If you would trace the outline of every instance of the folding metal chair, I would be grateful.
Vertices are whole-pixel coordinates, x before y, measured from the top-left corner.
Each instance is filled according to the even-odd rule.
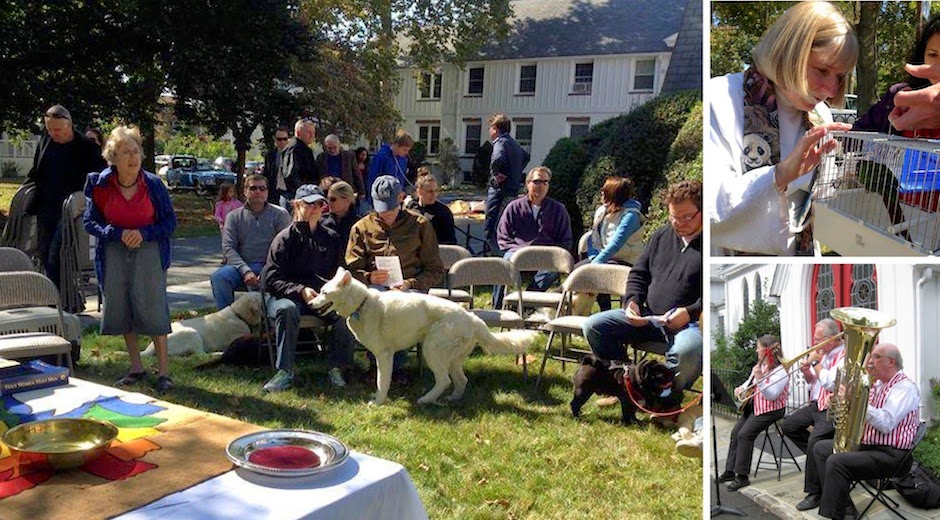
[[[0,272],[25,271],[34,271],[35,267],[29,256],[24,252],[13,247],[0,247]]]
[[[775,467],[778,475],[777,481],[781,481],[782,469],[783,464],[794,464],[798,471],[802,471],[779,426],[779,421],[776,421],[766,427],[762,433],[764,437],[761,446],[761,451],[754,469],[754,476],[756,477],[759,470],[763,467]],[[773,458],[771,466],[771,462],[762,463],[762,460],[768,446],[770,447],[771,454]],[[775,441],[773,435],[780,439],[779,446],[779,451],[775,445]],[[784,460],[784,449],[788,453],[790,460]],[[772,427],[775,432],[770,432]],[[768,466],[761,466],[763,464]]]
[[[858,480],[853,483],[850,489],[854,489],[855,485],[859,485],[873,497],[863,511],[859,514],[859,518],[863,518],[876,501],[878,501],[894,514],[903,520],[907,518],[899,512],[899,503],[889,497],[884,493],[893,479],[904,475],[909,471],[913,460],[913,452],[924,438],[926,434],[927,426],[925,422],[921,422],[918,427],[911,447],[890,474],[877,479],[877,483],[874,487],[864,480]]]
[[[261,291],[263,311],[262,312],[262,324],[264,328],[264,334],[269,355],[270,364],[272,368],[276,368],[276,340],[275,317],[268,314],[268,303],[273,297],[265,291]],[[325,332],[328,328],[327,324],[316,316],[307,314],[300,314],[299,329],[302,330],[306,329],[311,331],[313,338],[313,342],[301,342],[298,337],[297,348],[302,344],[307,345],[314,345],[316,350],[322,352],[324,348],[321,333]]]
[[[457,261],[448,271],[451,286],[455,288],[469,287],[470,303],[469,311],[481,319],[490,327],[497,327],[505,329],[520,329],[525,328],[525,322],[521,315],[521,299],[516,298],[516,311],[507,309],[504,298],[503,309],[476,309],[472,307],[475,287],[501,285],[507,287],[507,297],[511,288],[517,295],[520,291],[519,274],[510,262],[504,259],[496,257],[472,257]],[[527,379],[527,362],[523,354],[523,366],[524,378]]]
[[[460,303],[465,303],[470,302],[471,298],[469,292],[459,289],[453,289],[450,282],[449,272],[445,274],[444,287],[440,288],[435,287],[430,289],[428,294]],[[439,245],[440,256],[445,269],[449,270],[452,265],[458,261],[472,256],[471,252],[459,245]]]
[[[564,276],[570,273],[575,262],[568,250],[557,246],[526,246],[515,251],[512,255],[510,261],[517,271],[521,273],[542,271],[557,272]],[[507,293],[504,297],[504,303],[512,307],[518,300],[522,309],[537,307],[557,308],[562,301],[562,294],[557,292],[548,292],[524,290],[517,294]],[[525,321],[529,325],[540,326],[548,321],[535,317],[531,317]]]
[[[0,273],[0,357],[11,359],[56,355],[60,364],[64,355],[68,366],[72,370],[71,343],[63,337],[65,333],[63,313],[59,304],[59,294],[54,284],[45,276],[35,272],[19,271]]]

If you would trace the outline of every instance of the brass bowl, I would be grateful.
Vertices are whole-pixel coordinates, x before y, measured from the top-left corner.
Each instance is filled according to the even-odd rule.
[[[69,469],[76,468],[102,455],[118,434],[118,428],[109,423],[88,419],[59,418],[30,422],[19,425],[5,432],[1,440],[14,452],[45,455],[49,465],[56,469]]]

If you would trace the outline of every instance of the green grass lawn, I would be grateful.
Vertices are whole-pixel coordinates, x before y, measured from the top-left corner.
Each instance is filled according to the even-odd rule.
[[[670,433],[644,420],[640,426],[624,427],[619,424],[620,407],[598,408],[589,402],[580,421],[573,420],[567,404],[571,397],[571,364],[563,374],[559,362],[550,362],[542,389],[536,392],[532,379],[524,383],[521,369],[512,358],[474,355],[465,364],[470,383],[463,399],[457,404],[420,406],[415,401],[432,383],[433,377],[426,370],[420,380],[413,355],[411,369],[415,380],[409,388],[392,387],[388,402],[380,408],[366,404],[374,390],[374,381],[350,380],[346,389],[334,389],[328,384],[324,354],[300,356],[295,387],[281,394],[265,395],[260,388],[273,373],[269,368],[218,367],[202,371],[194,369],[201,360],[194,358],[172,359],[171,370],[177,386],[166,398],[171,401],[272,428],[304,428],[325,432],[342,439],[351,449],[398,462],[407,468],[432,519],[702,518],[702,461],[677,454]],[[76,376],[109,385],[129,369],[122,340],[89,332],[84,335],[82,360]],[[357,353],[360,372],[365,366],[364,356]],[[134,389],[150,393],[150,387],[142,385]]]
[[[173,190],[171,194],[178,221],[178,228],[173,236],[178,237],[219,236],[218,226],[213,218],[214,198],[207,196],[199,196],[194,191]],[[5,180],[0,183],[0,211],[8,213],[13,196],[22,183],[18,181]]]

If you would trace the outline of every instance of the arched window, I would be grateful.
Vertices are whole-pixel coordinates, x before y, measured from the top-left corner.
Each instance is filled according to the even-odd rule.
[[[759,273],[755,273],[754,285],[755,287],[755,296],[754,301],[763,300],[762,295],[762,284],[761,279]]]
[[[830,317],[829,311],[834,308],[850,306],[877,309],[877,279],[875,266],[871,264],[863,264],[847,265],[838,264],[834,265],[817,265],[814,269],[812,284],[811,316],[815,322]]]
[[[749,312],[750,302],[748,285],[746,279],[742,279],[742,284],[743,306],[743,316],[747,316]]]

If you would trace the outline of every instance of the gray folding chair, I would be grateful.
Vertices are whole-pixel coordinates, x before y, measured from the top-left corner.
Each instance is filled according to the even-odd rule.
[[[582,336],[582,327],[589,317],[570,315],[572,300],[575,294],[580,293],[619,295],[625,290],[630,267],[613,264],[584,264],[573,271],[563,283],[563,292],[556,311],[556,316],[546,324],[542,325],[541,329],[549,332],[549,337],[543,354],[543,358],[536,384],[538,389],[548,359],[561,360],[563,369],[565,362],[580,363],[580,357],[576,358],[571,354],[578,354],[582,356],[590,351],[567,347],[568,338],[571,334]],[[558,354],[551,352],[556,334],[560,334],[562,339]]]
[[[269,355],[270,364],[272,368],[276,368],[276,337],[275,316],[269,316],[268,311],[268,301],[275,297],[262,290],[262,325],[264,328],[264,334]],[[323,351],[324,347],[322,339],[322,335],[327,331],[328,327],[324,321],[314,315],[304,314],[300,314],[299,329],[302,330],[306,329],[310,330],[313,337],[312,341],[304,342],[298,341],[297,346],[304,345],[313,345],[317,351]]]
[[[479,309],[473,308],[473,296],[475,287],[501,285],[506,287],[506,296],[513,290],[517,296],[520,291],[520,282],[518,273],[511,263],[504,259],[497,257],[472,257],[457,261],[449,270],[449,278],[451,286],[455,288],[469,287],[470,307],[469,311],[481,319],[490,327],[497,327],[505,329],[518,329],[525,328],[525,322],[521,314],[520,298],[516,298],[516,311],[507,309],[505,301],[502,309]],[[523,366],[524,378],[527,379],[527,361],[523,355]]]
[[[9,359],[56,355],[60,364],[64,355],[70,369],[72,368],[71,343],[63,337],[65,333],[63,313],[59,304],[59,294],[54,284],[44,275],[34,272],[17,271],[13,272],[0,273],[0,356]]]
[[[43,264],[38,257],[38,244],[36,216],[26,214],[26,208],[31,205],[37,189],[33,183],[27,183],[19,188],[12,199],[9,214],[9,219],[0,236],[0,246],[14,247],[26,253],[35,266],[32,270],[37,270]]]
[[[445,273],[445,287],[439,288],[431,288],[428,294],[460,303],[468,303],[471,299],[469,292],[459,289],[453,289],[449,280],[449,273]],[[449,270],[451,266],[460,260],[472,257],[471,252],[459,245],[439,245],[440,256],[445,269]]]
[[[62,242],[60,252],[60,294],[63,308],[70,312],[79,312],[85,309],[85,295],[94,294],[98,296],[98,308],[100,312],[101,298],[100,289],[97,282],[93,259],[94,251],[89,233],[84,229],[83,218],[86,202],[86,198],[82,192],[74,192],[63,202],[61,222]]]
[[[0,272],[25,271],[32,271],[36,268],[29,256],[24,252],[13,247],[0,247]]]
[[[519,273],[543,271],[557,272],[563,275],[570,273],[574,263],[572,256],[566,249],[556,246],[526,246],[515,251],[510,260],[512,264]],[[504,296],[504,302],[507,306],[511,306],[519,302],[521,308],[537,308],[542,307],[557,308],[562,300],[562,293],[524,290],[516,294],[508,293]],[[540,326],[548,321],[536,315],[526,320],[527,325]]]

